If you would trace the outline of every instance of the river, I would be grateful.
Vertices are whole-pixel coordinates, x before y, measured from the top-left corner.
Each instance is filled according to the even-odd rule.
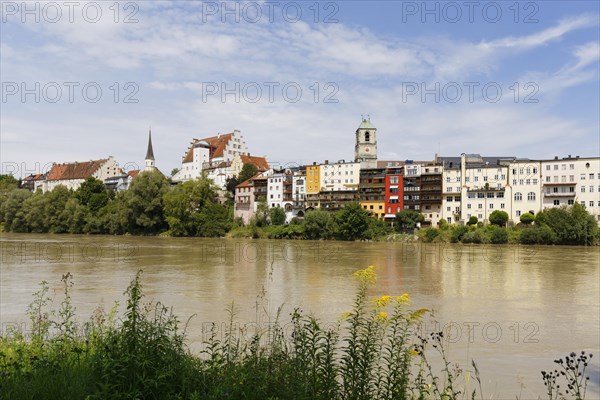
[[[433,309],[433,317],[423,321],[422,332],[445,329],[451,359],[467,369],[475,358],[481,373],[486,398],[537,398],[545,393],[540,371],[554,368],[553,360],[574,351],[583,350],[594,353],[587,399],[600,398],[600,275],[600,247],[534,246],[492,246],[449,244],[423,244],[380,242],[369,243],[310,241],[281,241],[184,238],[47,235],[1,233],[0,238],[1,249],[0,290],[0,319],[3,334],[11,327],[27,328],[26,308],[42,280],[49,281],[56,308],[62,296],[61,276],[69,271],[74,277],[73,300],[81,319],[87,318],[100,303],[108,310],[117,299],[123,303],[123,292],[138,269],[144,269],[142,281],[147,299],[158,300],[169,306],[184,320],[195,313],[187,329],[192,350],[197,348],[211,322],[224,323],[228,318],[225,308],[234,301],[238,323],[264,323],[284,304],[284,320],[295,306],[332,324],[350,308],[356,288],[352,273],[369,265],[377,266],[377,283],[371,291],[372,296],[410,294],[414,307]]]

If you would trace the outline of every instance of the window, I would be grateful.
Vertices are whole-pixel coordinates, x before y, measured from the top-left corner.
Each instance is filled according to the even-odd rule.
[[[561,177],[561,182],[565,183],[566,181],[566,176],[564,175],[562,176]]]
[[[474,179],[475,182],[478,182],[478,176],[475,176]]]
[[[594,207],[594,201],[589,201],[589,205],[590,207]]]
[[[467,204],[467,209],[471,209],[471,204]]]
[[[521,211],[519,210],[516,211],[516,216],[519,217],[520,217],[521,213]]]
[[[492,202],[489,206],[489,209],[493,209],[494,207],[493,208],[493,204]]]
[[[570,164],[570,169],[574,169],[574,164]]]
[[[480,192],[478,193],[477,194],[477,198],[483,198],[485,197],[485,193],[481,192]]]
[[[554,200],[553,203],[553,205],[557,206],[560,205],[560,201],[558,200]]]
[[[519,182],[520,185],[523,185],[524,184],[524,180],[522,179],[520,179]]]
[[[483,204],[479,203],[478,205],[478,209],[482,209],[483,208]]]
[[[581,193],[585,193],[585,186],[581,186]]]
[[[525,169],[521,168],[519,170],[519,174],[522,175],[524,170]]]
[[[503,203],[501,203],[500,206],[501,209],[504,209],[505,208],[505,204]]]
[[[549,182],[551,181],[551,177],[550,176],[546,176],[546,180],[544,181]]]
[[[581,180],[585,180],[586,179],[585,174],[581,174],[580,177]]]
[[[595,174],[591,173],[590,175],[589,173],[589,178],[590,180],[595,178],[594,177]]]
[[[530,201],[534,201],[536,200],[536,196],[534,192],[529,192],[527,198]]]
[[[447,183],[450,183],[450,177],[447,177],[446,180]]]
[[[523,200],[522,199],[522,194],[520,192],[516,192],[514,196],[514,200],[519,201]]]
[[[398,184],[398,177],[396,176],[392,176],[394,177],[390,177],[390,184]]]
[[[557,164],[555,165],[554,166],[554,170],[558,170],[558,164]]]
[[[548,172],[551,168],[550,165],[546,165],[546,169]]]
[[[454,199],[454,201],[459,202],[461,201],[461,197],[459,196],[455,196]],[[600,192],[600,189],[599,190]]]
[[[478,218],[480,219],[484,218],[482,216],[482,214],[478,214]]]
[[[449,202],[452,202],[453,201],[453,197],[451,196],[447,196],[446,200]]]
[[[496,198],[504,198],[504,192],[499,192],[497,193],[496,194]]]
[[[365,142],[369,142],[370,140],[370,132],[367,131],[365,134]]]
[[[494,193],[492,192],[488,192],[487,194],[487,198],[494,198]]]
[[[473,199],[471,198],[475,198],[475,193],[471,193],[473,192],[469,193],[468,194],[468,198]]]
[[[574,204],[574,200],[570,199],[568,201],[568,205],[573,205]]]
[[[450,212],[451,211],[451,207],[447,207],[447,211]]]
[[[537,167],[536,169],[534,166],[533,171],[534,174],[537,173]]]
[[[589,192],[592,193],[594,192],[594,186],[590,186],[589,188]]]

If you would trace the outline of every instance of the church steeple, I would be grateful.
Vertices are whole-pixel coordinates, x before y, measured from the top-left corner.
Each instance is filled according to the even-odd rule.
[[[377,164],[377,130],[370,120],[370,115],[365,119],[363,115],[361,123],[356,131],[355,154],[355,161],[360,162],[363,168],[375,168]]]
[[[145,159],[145,169],[146,171],[150,171],[155,170],[155,160],[153,152],[152,142],[151,135],[151,128],[149,131],[148,144],[147,151]]]

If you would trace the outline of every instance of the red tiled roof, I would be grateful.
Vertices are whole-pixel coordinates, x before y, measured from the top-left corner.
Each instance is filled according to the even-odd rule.
[[[237,185],[236,184],[236,188],[246,187],[250,187],[254,186],[253,181],[262,178],[261,175],[261,173],[260,172],[243,182]]]
[[[269,165],[265,157],[258,157],[247,155],[241,155],[241,160],[243,164],[252,164],[256,166],[259,172],[267,171],[269,169]]]
[[[102,165],[108,161],[107,159],[103,159],[99,160],[94,160],[86,162],[65,163],[61,164],[55,164],[47,175],[47,180],[50,181],[76,179],[84,179],[92,175],[101,168]]]
[[[193,145],[198,142],[203,141],[207,142],[211,148],[211,154],[210,158],[222,157],[224,153],[225,148],[227,144],[232,137],[233,133],[229,133],[201,139],[195,139],[190,147],[189,147],[187,152],[183,159],[183,163],[192,162],[193,160]]]
[[[41,174],[37,174],[33,175],[33,174],[24,178],[23,181],[34,181],[43,180],[45,177],[45,175]]]
[[[140,172],[140,170],[132,170],[127,172],[127,175],[133,177],[131,178],[135,178]]]

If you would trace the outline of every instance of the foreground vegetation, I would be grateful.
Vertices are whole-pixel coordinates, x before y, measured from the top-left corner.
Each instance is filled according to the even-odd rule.
[[[0,398],[12,399],[284,399],[443,399],[484,398],[477,364],[472,361],[472,370],[463,371],[446,358],[443,332],[435,332],[423,337],[417,328],[420,320],[428,311],[410,309],[410,299],[407,294],[369,299],[368,289],[375,280],[374,266],[354,273],[359,283],[352,310],[344,314],[335,327],[321,325],[319,321],[296,310],[291,315],[291,335],[278,315],[266,331],[251,334],[235,329],[234,311],[231,307],[229,329],[219,338],[215,329],[198,356],[190,353],[176,317],[165,305],[145,303],[139,272],[127,288],[126,313],[120,318],[114,307],[108,314],[99,308],[80,330],[70,295],[72,283],[70,274],[63,275],[64,297],[57,311],[49,311],[48,284],[43,282],[28,310],[32,325],[29,338],[15,332],[0,339]],[[592,356],[581,352],[556,361],[557,370],[541,373],[549,399],[563,398],[584,399],[587,386],[586,368]]]
[[[357,203],[350,203],[337,212],[317,210],[308,212],[303,219],[294,218],[286,225],[286,215],[282,208],[269,209],[265,200],[259,202],[255,215],[247,226],[242,220],[233,218],[233,205],[230,198],[222,205],[218,200],[217,189],[210,179],[201,178],[173,186],[158,172],[142,172],[132,182],[129,190],[116,193],[107,190],[101,181],[89,177],[75,192],[60,186],[46,193],[18,189],[16,181],[7,183],[7,176],[0,176],[0,222],[4,231],[17,232],[155,235],[213,237],[238,237],[284,239],[367,240],[412,240],[416,228],[425,221],[421,213],[413,211],[400,211],[393,222],[384,222],[373,218]],[[534,244],[590,245],[600,243],[600,230],[596,221],[578,202],[570,207],[547,209],[535,215],[528,213],[523,214],[519,225],[508,227],[508,213],[498,210],[490,214],[490,224],[485,226],[472,216],[466,226],[458,224],[448,225],[444,220],[437,226],[418,230],[418,238],[426,242],[444,241],[449,242],[502,244],[507,243]],[[241,177],[250,176],[254,171],[246,168],[242,170]],[[229,189],[235,188],[235,180],[230,182]]]

